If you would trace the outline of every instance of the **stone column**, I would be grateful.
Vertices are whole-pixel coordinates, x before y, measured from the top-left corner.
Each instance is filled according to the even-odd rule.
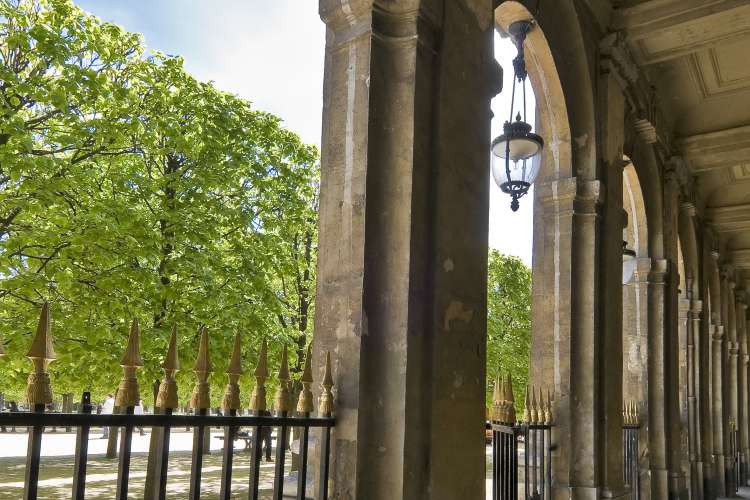
[[[667,272],[667,261],[663,259],[652,259],[652,269],[649,275],[648,296],[648,319],[649,323],[648,354],[648,418],[649,464],[651,480],[651,493],[650,497],[654,499],[669,498],[669,475],[667,457],[668,452],[666,402],[667,398],[666,389],[666,381],[665,350],[670,347],[665,340],[664,308],[665,300],[665,276]]]
[[[694,419],[693,407],[695,402],[694,392],[695,388],[692,372],[692,367],[694,352],[694,346],[692,340],[692,323],[690,307],[690,287],[692,283],[692,276],[687,276],[685,280],[685,290],[681,295],[679,303],[679,377],[680,441],[682,450],[687,450],[687,454],[682,454],[681,467],[682,474],[687,478],[687,484],[691,492],[696,490],[695,456]]]
[[[668,163],[664,178],[664,223],[663,227],[664,237],[664,251],[667,262],[664,320],[664,339],[665,343],[663,355],[665,382],[665,395],[664,399],[667,437],[666,438],[667,462],[669,470],[669,490],[670,498],[682,497],[686,490],[685,480],[681,465],[685,451],[682,446],[680,423],[680,406],[679,347],[678,325],[679,319],[678,220],[680,191],[676,168],[672,163],[680,160],[674,158]]]
[[[701,395],[709,389],[703,385],[702,372],[707,370],[709,366],[701,364],[701,325],[702,301],[691,297],[690,304],[690,312],[692,352],[693,365],[691,372],[693,383],[693,392],[690,402],[690,411],[692,416],[691,429],[691,461],[695,464],[691,468],[691,477],[694,473],[695,478],[692,485],[693,498],[702,499],[705,491],[704,478],[704,433],[703,416],[701,412]]]
[[[319,368],[325,351],[332,351],[337,408],[331,455],[331,499],[379,500],[481,498],[485,489],[484,421],[485,417],[486,281],[489,176],[490,100],[499,88],[500,70],[493,58],[492,4],[491,0],[445,2],[433,9],[434,1],[320,0],[320,13],[327,26],[325,62],[317,300],[313,359]]]
[[[714,495],[719,496],[726,495],[725,445],[724,432],[724,393],[723,374],[724,328],[722,324],[721,304],[722,298],[718,266],[719,253],[714,251],[710,253],[712,260],[711,269],[708,270],[709,274],[711,293],[712,361],[711,365],[712,373],[712,399],[713,453],[714,469],[713,473]]]
[[[622,79],[613,65],[604,65],[598,81],[598,119],[600,124],[601,184],[603,202],[601,212],[601,237],[596,243],[600,246],[599,279],[593,283],[600,287],[597,323],[599,347],[595,355],[599,358],[600,370],[597,395],[602,413],[602,428],[596,432],[601,443],[602,471],[602,498],[619,498],[626,495],[623,479],[623,444],[622,437],[623,415],[623,288],[622,282],[623,264],[622,229],[627,225],[627,214],[623,208],[623,169],[625,165],[623,158],[625,100]]]
[[[723,402],[722,417],[724,427],[723,442],[725,460],[724,464],[725,474],[725,493],[728,497],[733,491],[733,480],[732,469],[733,457],[731,453],[730,442],[732,430],[730,423],[733,413],[732,397],[734,380],[731,374],[730,362],[734,343],[732,338],[733,334],[732,314],[729,312],[734,308],[729,305],[732,304],[730,285],[730,271],[726,265],[721,265],[720,270],[721,306],[722,322],[724,326],[723,332],[724,338],[722,348],[722,365],[721,370],[723,382],[722,393]]]
[[[748,381],[748,362],[747,339],[747,306],[744,295],[737,298],[736,313],[736,323],[738,335],[739,353],[739,358],[738,362],[739,366],[738,381],[739,388],[738,399],[738,418],[740,461],[740,468],[742,484],[744,486],[747,480],[747,470],[748,448],[750,443],[748,439],[748,431],[750,426],[750,422],[748,418]]]
[[[713,490],[714,471],[713,466],[713,436],[712,413],[713,409],[712,398],[712,336],[709,293],[710,276],[713,263],[708,239],[703,226],[696,223],[696,229],[699,269],[698,290],[702,299],[699,326],[698,330],[700,347],[698,351],[699,357],[698,367],[700,371],[699,407],[700,411],[700,444],[703,463],[703,498],[710,498]]]

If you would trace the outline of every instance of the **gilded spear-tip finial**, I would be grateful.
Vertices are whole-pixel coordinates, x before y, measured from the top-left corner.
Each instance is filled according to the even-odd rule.
[[[529,386],[527,385],[525,393],[524,403],[523,422],[527,424],[531,422],[532,417],[531,416],[531,405],[529,391]]]
[[[240,407],[240,397],[239,378],[243,371],[241,367],[241,341],[240,334],[236,333],[234,341],[234,345],[229,365],[226,372],[229,378],[222,401],[222,408],[226,410],[238,410]]]
[[[552,409],[551,394],[549,388],[547,391],[547,399],[546,404],[544,408],[544,423],[549,426],[552,422]]]
[[[266,410],[266,395],[265,382],[268,376],[267,361],[267,341],[264,339],[261,344],[258,360],[258,363],[254,372],[254,376],[256,380],[255,386],[251,395],[250,405],[250,409],[257,413]]]
[[[632,414],[633,424],[638,424],[639,422],[639,415],[637,403],[634,399],[632,402]]]
[[[27,400],[30,406],[51,404],[52,400],[52,394],[51,383],[47,368],[50,362],[57,358],[53,348],[51,333],[51,326],[49,310],[49,306],[46,301],[42,307],[37,327],[36,333],[27,356],[33,363],[33,370],[29,375],[27,382],[26,394]]]
[[[279,383],[275,396],[274,403],[274,408],[277,413],[284,413],[290,411],[289,381],[288,352],[287,347],[285,344],[283,347],[278,377]]]
[[[334,410],[334,404],[333,395],[331,390],[333,386],[333,382],[331,370],[331,363],[330,352],[327,352],[326,355],[324,373],[321,385],[322,391],[319,398],[319,409],[318,411],[321,416],[330,416]]]
[[[177,386],[175,378],[175,373],[180,367],[177,346],[177,329],[175,324],[172,330],[166,357],[162,365],[164,373],[164,377],[160,384],[157,396],[156,407],[163,409],[174,409],[178,407],[178,403]]]
[[[307,414],[314,412],[313,396],[311,390],[311,386],[313,382],[311,363],[311,354],[312,342],[308,346],[305,358],[304,370],[300,381],[302,385],[302,389],[299,395],[296,411],[300,413]]]
[[[501,384],[499,372],[495,378],[494,383],[492,401],[491,409],[490,414],[490,419],[493,421],[499,421],[501,417],[501,406],[502,402],[501,391]]]
[[[140,330],[138,321],[134,318],[131,324],[130,332],[126,348],[120,363],[123,370],[123,376],[120,382],[116,395],[115,405],[124,408],[136,406],[140,398],[136,370],[143,365],[139,347],[140,341]]]
[[[505,398],[507,402],[507,413],[505,418],[506,422],[511,424],[515,423],[516,417],[514,394],[513,393],[512,377],[510,372],[507,372],[506,384],[504,389],[505,393]]]
[[[536,392],[534,386],[532,385],[530,390],[531,394],[531,424],[535,424],[539,423],[538,407],[536,397]]]
[[[198,410],[206,409],[210,407],[210,387],[208,383],[208,377],[212,369],[212,364],[210,360],[209,354],[208,331],[204,325],[201,330],[198,355],[194,369],[197,379],[193,391],[190,403],[191,409]]]

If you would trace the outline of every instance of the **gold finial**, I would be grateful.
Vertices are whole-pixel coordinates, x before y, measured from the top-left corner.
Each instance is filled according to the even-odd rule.
[[[634,399],[632,402],[632,412],[633,424],[639,424],[639,415],[637,403]]]
[[[334,410],[334,404],[333,395],[331,389],[333,386],[333,381],[331,371],[331,365],[330,352],[327,352],[326,355],[324,373],[321,385],[322,391],[319,398],[319,414],[322,416],[330,416]]]
[[[267,360],[267,343],[265,339],[262,342],[259,354],[258,363],[253,375],[256,379],[256,383],[251,396],[250,409],[256,412],[266,411],[266,398],[265,381],[268,377]]]
[[[548,387],[547,394],[547,400],[546,405],[544,411],[544,423],[547,425],[552,425],[552,406],[551,393]]]
[[[126,348],[120,363],[123,370],[123,375],[116,393],[115,405],[123,408],[136,406],[140,398],[137,378],[136,373],[137,368],[142,366],[143,364],[139,351],[140,331],[138,320],[134,318],[131,324],[130,332]]]
[[[514,403],[515,403],[514,398],[513,390],[511,373],[507,371],[506,385],[504,390],[505,394],[504,394],[506,401],[506,417],[505,419],[507,423],[511,424],[515,423],[516,415]]]
[[[538,424],[538,410],[536,398],[536,394],[534,386],[532,385],[530,390],[531,394],[531,424]]]
[[[502,405],[502,397],[501,393],[502,389],[499,372],[498,373],[495,378],[493,390],[492,403],[490,417],[492,421],[500,421],[501,417]]]
[[[208,378],[209,374],[212,370],[212,364],[210,360],[209,353],[208,332],[205,326],[201,328],[201,334],[199,344],[199,349],[194,370],[196,374],[197,378],[193,391],[190,403],[191,408],[200,410],[210,408],[210,387],[208,383]]]
[[[537,413],[537,419],[539,424],[543,424],[545,419],[544,418],[544,402],[542,388],[540,385],[539,390],[538,402]]]
[[[529,386],[527,385],[525,393],[523,420],[524,423],[531,423],[531,406],[529,392]]]
[[[177,348],[177,329],[175,324],[172,330],[166,357],[162,366],[164,373],[164,377],[159,387],[156,404],[155,406],[164,409],[174,409],[178,407],[178,403],[177,386],[175,378],[175,373],[180,367]]]
[[[42,404],[46,405],[52,403],[52,394],[51,383],[47,368],[50,362],[57,358],[52,343],[49,306],[46,301],[42,307],[35,336],[33,340],[27,356],[32,362],[34,366],[33,372],[30,373],[27,382],[26,395],[28,403],[31,407]]]
[[[226,410],[238,410],[240,407],[240,390],[238,382],[240,376],[243,372],[241,365],[241,340],[239,332],[235,336],[233,350],[227,372],[229,380],[222,400],[222,408]]]
[[[275,397],[274,406],[275,411],[281,413],[290,411],[289,398],[289,389],[288,385],[290,379],[289,375],[287,346],[285,344],[283,347],[279,372],[278,379],[279,379],[279,383]]]
[[[313,382],[311,363],[311,353],[312,343],[310,343],[306,353],[304,369],[300,382],[302,383],[302,387],[297,404],[297,412],[310,414],[314,409],[313,396],[310,388]]]

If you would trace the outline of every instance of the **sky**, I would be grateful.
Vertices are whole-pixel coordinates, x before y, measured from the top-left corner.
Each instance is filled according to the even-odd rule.
[[[315,0],[73,0],[85,10],[107,21],[116,23],[126,30],[143,33],[147,47],[169,54],[183,56],[187,70],[199,79],[214,81],[218,88],[234,93],[252,102],[255,107],[279,116],[287,128],[297,133],[305,142],[320,146],[325,27],[318,14]],[[519,212],[514,213],[509,209],[510,200],[492,181],[490,191],[489,246],[506,254],[520,256],[527,265],[531,266],[532,224],[532,193],[521,199]],[[492,101],[492,109],[495,114],[492,125],[493,137],[502,132],[502,123],[508,116],[512,71],[511,61],[516,51],[509,41],[496,36],[495,54],[504,69],[504,90]],[[533,95],[529,90],[529,123],[533,124]]]

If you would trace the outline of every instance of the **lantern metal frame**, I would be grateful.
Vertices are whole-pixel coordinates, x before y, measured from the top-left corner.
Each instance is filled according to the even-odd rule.
[[[492,154],[505,160],[505,182],[498,182],[501,191],[511,196],[511,209],[516,212],[519,207],[519,199],[527,194],[534,179],[533,177],[528,181],[524,179],[512,179],[510,165],[511,142],[520,140],[534,142],[537,147],[536,151],[530,156],[514,159],[514,164],[522,160],[524,172],[526,167],[526,162],[541,152],[544,146],[544,139],[539,135],[530,131],[533,127],[525,121],[526,115],[526,91],[525,82],[528,74],[526,68],[523,44],[527,34],[532,28],[534,24],[531,20],[521,20],[513,23],[509,26],[508,31],[513,40],[518,52],[513,61],[514,75],[511,97],[510,119],[503,124],[503,134],[495,138],[492,142],[491,148]],[[523,118],[519,110],[514,122],[513,116],[515,100],[516,81],[522,84],[523,109]],[[496,154],[495,147],[505,142],[504,154]]]

